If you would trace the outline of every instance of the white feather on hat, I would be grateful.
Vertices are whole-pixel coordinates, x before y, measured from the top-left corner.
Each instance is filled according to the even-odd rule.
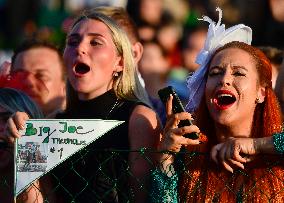
[[[189,90],[189,97],[188,102],[185,109],[189,112],[194,112],[199,105],[202,97],[204,93],[206,81],[206,74],[208,67],[208,63],[216,50],[221,47],[230,42],[235,41],[243,42],[250,45],[252,40],[252,29],[249,27],[242,24],[239,24],[226,29],[224,24],[221,24],[222,15],[222,11],[218,6],[215,10],[219,12],[219,19],[217,24],[213,21],[207,16],[203,16],[203,18],[197,20],[202,20],[208,22],[209,24],[207,35],[204,47],[197,56],[196,61],[200,66],[198,70],[194,72],[191,76],[187,78],[187,86]]]

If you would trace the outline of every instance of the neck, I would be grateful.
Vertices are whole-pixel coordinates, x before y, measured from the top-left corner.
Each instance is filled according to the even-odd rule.
[[[251,120],[243,120],[242,122],[230,123],[230,125],[225,125],[217,123],[215,123],[215,129],[218,142],[224,142],[227,138],[232,137],[238,138],[243,137],[250,137],[251,133],[253,119],[249,119]]]
[[[83,93],[78,92],[78,96],[79,100],[90,100],[102,95],[112,89],[112,87],[110,87],[103,89],[99,90],[89,93]]]

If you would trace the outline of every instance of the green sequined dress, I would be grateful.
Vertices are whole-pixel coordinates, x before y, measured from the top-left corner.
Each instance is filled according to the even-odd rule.
[[[178,203],[177,188],[178,181],[178,177],[176,173],[170,177],[157,168],[158,169],[153,170],[151,174],[151,187],[149,201],[151,203]]]

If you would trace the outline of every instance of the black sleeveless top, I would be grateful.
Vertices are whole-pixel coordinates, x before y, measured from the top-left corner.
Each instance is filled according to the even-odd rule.
[[[113,90],[111,90],[94,99],[86,101],[80,101],[77,109],[70,113],[57,114],[56,118],[65,119],[104,119],[125,121],[124,123],[113,129],[91,144],[84,149],[75,154],[50,172],[53,183],[53,187],[56,191],[58,202],[80,202],[84,203],[89,202],[127,202],[131,201],[131,191],[127,181],[129,173],[128,154],[127,150],[130,149],[128,137],[129,119],[132,112],[135,107],[140,104],[146,105],[140,102],[122,100],[118,100]]]

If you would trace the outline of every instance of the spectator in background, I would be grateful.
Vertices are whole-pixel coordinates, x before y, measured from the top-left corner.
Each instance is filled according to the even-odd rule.
[[[17,73],[21,72],[27,76],[23,78],[23,83],[26,87],[30,89],[28,94],[35,100],[42,110],[45,116],[54,116],[56,111],[60,110],[64,110],[65,106],[65,67],[62,58],[61,54],[58,49],[54,46],[46,42],[33,41],[27,41],[25,42],[15,50],[13,57],[12,55],[11,70],[11,74],[17,72]]]
[[[181,59],[180,42],[182,35],[182,26],[175,21],[173,17],[169,14],[168,14],[166,19],[164,19],[164,21],[160,23],[157,30],[156,37],[160,45],[162,46],[166,53],[167,59],[168,57],[169,64],[171,68],[180,68],[181,64]]]
[[[144,51],[143,55],[139,63],[139,69],[143,78],[145,82],[145,86],[148,93],[152,98],[157,98],[158,96],[157,94],[158,90],[166,86],[166,82],[167,74],[169,70],[170,66],[165,51],[161,45],[156,41],[149,41],[143,43]]]
[[[164,106],[161,102],[157,94],[158,90],[164,88],[167,84],[167,78],[170,67],[169,63],[167,59],[167,56],[162,46],[156,41],[148,41],[143,43],[144,51],[143,55],[139,63],[139,70],[145,82],[145,86],[146,90],[150,97],[150,99],[154,107],[162,121],[163,125],[166,119],[165,114]]]
[[[163,0],[137,0],[135,1],[128,1],[127,8],[127,10],[130,15],[133,19],[137,26],[138,31],[140,39],[144,41],[150,41],[155,39],[158,27],[164,22],[167,17],[168,13],[164,11],[163,4]]]
[[[157,26],[162,22],[162,18],[164,14],[163,5],[163,0],[139,0],[138,3],[138,13],[139,15],[137,20],[141,22],[146,22],[150,24],[150,25]],[[138,25],[139,27],[139,24]]]
[[[182,64],[180,68],[171,69],[168,76],[168,84],[174,87],[181,100],[184,104],[186,104],[188,97],[188,91],[186,79],[191,74],[198,69],[199,65],[195,62],[196,57],[200,50],[203,48],[206,37],[207,32],[207,28],[203,26],[194,26],[196,27],[189,28],[185,28],[184,35],[182,41],[182,48],[181,52],[182,58]]]
[[[261,50],[262,50],[267,57],[270,61],[272,66],[272,86],[274,90],[276,83],[276,82],[280,69],[281,64],[282,64],[284,52],[281,50],[277,48],[268,46],[263,46],[258,48]]]
[[[198,26],[185,30],[183,38],[182,49],[182,53],[183,67],[188,70],[189,73],[193,73],[195,71],[199,68],[199,66],[195,61],[198,54],[200,52],[204,45],[206,38],[207,32],[207,28],[203,26]]]
[[[6,203],[14,201],[14,187],[13,189],[14,181],[14,177],[13,173],[14,169],[14,150],[13,146],[9,145],[5,142],[7,137],[4,135],[4,131],[7,119],[14,113],[18,111],[25,112],[32,118],[36,119],[43,118],[43,114],[37,105],[27,95],[20,91],[15,89],[9,88],[3,88],[4,83],[1,79],[0,88],[0,175],[0,202]],[[32,186],[26,189],[17,199],[17,201],[22,202],[43,202],[41,194],[37,188],[39,188],[39,181],[35,181]]]

